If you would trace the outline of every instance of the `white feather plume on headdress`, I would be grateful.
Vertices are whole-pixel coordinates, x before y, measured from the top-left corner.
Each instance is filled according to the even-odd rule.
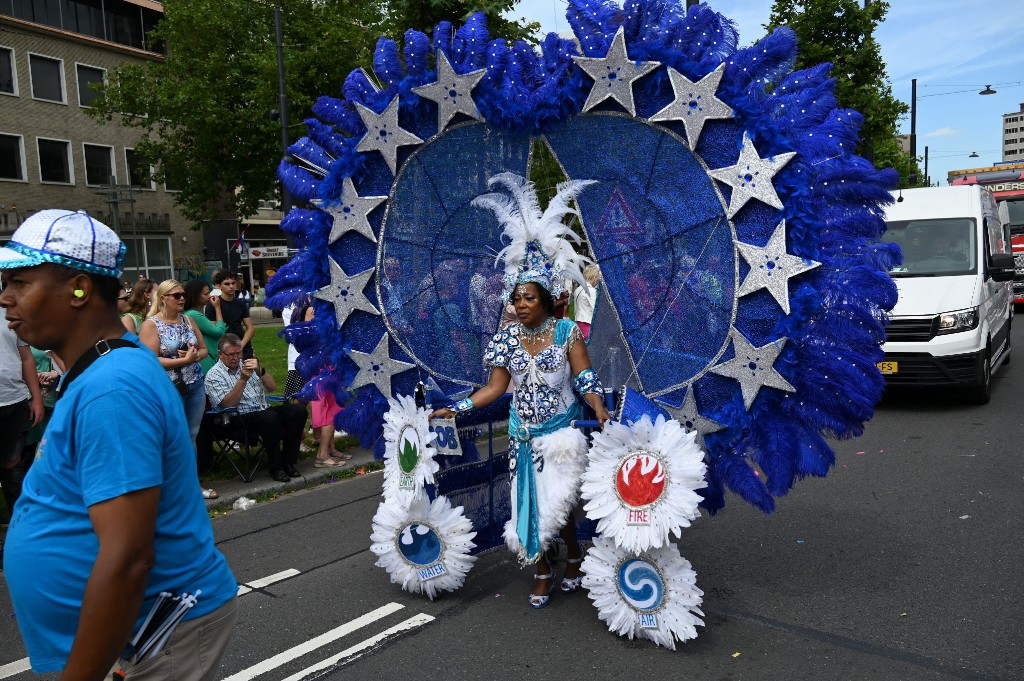
[[[491,177],[487,183],[492,189],[497,185],[506,189],[509,193],[494,192],[482,195],[473,200],[472,205],[492,210],[503,227],[503,234],[509,244],[498,253],[496,260],[505,261],[505,297],[510,296],[515,284],[530,281],[543,285],[555,298],[561,294],[566,277],[583,284],[582,267],[591,262],[588,258],[577,253],[573,245],[579,245],[579,237],[561,220],[565,215],[579,215],[569,204],[584,188],[597,182],[593,180],[572,180],[558,184],[557,193],[542,213],[533,183],[514,173],[506,172]]]

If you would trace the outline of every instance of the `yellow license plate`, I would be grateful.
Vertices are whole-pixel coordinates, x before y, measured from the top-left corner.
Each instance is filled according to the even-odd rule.
[[[877,367],[882,374],[894,374],[898,372],[898,363],[894,361],[884,361],[876,364]]]

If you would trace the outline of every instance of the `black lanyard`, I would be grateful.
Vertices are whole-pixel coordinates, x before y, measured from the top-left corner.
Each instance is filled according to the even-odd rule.
[[[137,344],[121,339],[105,339],[99,341],[82,355],[65,375],[56,392],[57,401],[66,391],[71,382],[86,370],[95,360],[117,348],[137,348]]]

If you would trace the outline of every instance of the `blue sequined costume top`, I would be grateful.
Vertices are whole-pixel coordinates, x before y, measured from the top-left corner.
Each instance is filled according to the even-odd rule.
[[[496,333],[489,343],[483,356],[483,364],[488,367],[504,367],[510,372],[514,386],[512,407],[523,424],[540,424],[559,414],[565,413],[575,401],[568,355],[577,340],[583,339],[576,324],[563,318],[556,323],[564,327],[560,335],[557,328],[554,336],[567,335],[565,343],[548,346],[532,357],[522,346],[520,340],[521,324],[514,323]],[[566,335],[566,325],[571,326]]]

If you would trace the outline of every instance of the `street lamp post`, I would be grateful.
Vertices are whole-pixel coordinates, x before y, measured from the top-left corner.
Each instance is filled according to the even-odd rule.
[[[917,175],[917,159],[916,136],[916,113],[917,91],[917,80],[915,77],[912,81],[911,123],[910,140],[910,151],[913,161],[913,169],[910,180],[911,187],[916,186],[918,178]]]
[[[911,128],[909,138],[910,153],[914,161],[913,171],[911,175],[911,186],[916,185],[918,180],[917,169],[917,151],[916,128],[917,96],[917,80],[915,77],[912,81],[911,106]],[[990,85],[986,85],[985,88],[978,92],[979,95],[990,95],[998,93]],[[927,148],[926,146],[925,163],[925,178],[927,182],[928,171],[928,165]],[[936,93],[936,95],[925,95],[928,96],[935,96],[939,94],[956,94],[956,92],[950,92],[948,93]]]

